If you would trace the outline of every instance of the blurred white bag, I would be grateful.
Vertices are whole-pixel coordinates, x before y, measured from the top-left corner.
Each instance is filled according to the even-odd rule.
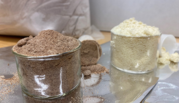
[[[16,35],[20,36],[37,35],[41,30],[52,29],[64,34],[67,35],[78,37],[84,34],[89,34],[91,33],[90,20],[89,5],[89,1],[87,0],[0,0],[0,35]]]

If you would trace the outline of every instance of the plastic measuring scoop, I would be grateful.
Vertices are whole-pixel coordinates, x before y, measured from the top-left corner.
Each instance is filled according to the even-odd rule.
[[[174,53],[177,49],[179,45],[176,41],[175,37],[173,35],[169,34],[162,34],[160,38],[159,47],[159,52],[161,53],[162,46],[163,47],[165,47],[166,51],[170,53],[170,54]]]

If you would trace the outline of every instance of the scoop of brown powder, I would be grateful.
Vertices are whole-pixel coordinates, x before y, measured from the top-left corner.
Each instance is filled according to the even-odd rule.
[[[83,42],[82,40],[81,55],[81,65],[95,65],[98,61],[100,58],[102,54],[102,50],[100,45],[94,40],[84,40]]]
[[[32,36],[25,38],[21,40],[13,47],[13,51],[18,52],[16,53],[22,54],[28,56],[42,56],[53,55],[62,53],[75,49],[79,44],[75,38],[67,36],[65,36],[55,31],[51,30],[43,30],[45,31],[41,31],[37,36],[33,38]]]

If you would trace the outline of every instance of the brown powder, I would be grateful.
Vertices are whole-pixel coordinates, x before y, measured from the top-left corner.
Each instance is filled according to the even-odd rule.
[[[5,79],[4,76],[0,76],[0,101],[4,100],[8,95],[14,92],[14,88],[19,84],[19,79],[17,73],[15,73],[13,77],[8,79]]]
[[[18,63],[19,76],[23,79],[21,79],[22,89],[24,93],[32,96],[33,95],[37,97],[41,97],[40,96],[44,98],[56,96],[63,95],[67,93],[77,86],[80,82],[80,52],[79,48],[78,50],[60,55],[55,55],[53,54],[58,54],[66,52],[76,48],[79,44],[79,43],[76,39],[71,37],[65,36],[55,31],[50,30],[46,30],[41,32],[34,38],[31,37],[20,40],[13,48],[14,51],[20,54],[26,55],[29,56],[36,56],[33,58],[26,58],[15,55]],[[57,102],[47,102],[51,100],[45,100],[41,101],[29,97],[28,101],[32,101],[27,103],[58,103],[61,101]],[[69,98],[64,97],[64,101],[68,101],[67,103],[69,102]],[[52,55],[54,56],[46,57],[37,57],[40,56],[49,56],[47,55]],[[67,94],[70,95],[72,94]]]
[[[89,70],[83,70],[82,72],[84,75],[84,79],[92,78],[91,77],[91,71]]]
[[[17,52],[17,53],[29,56],[42,56],[53,55],[63,53],[74,49],[79,45],[78,41],[74,38],[73,37],[65,36],[55,31],[51,30],[43,30],[45,31],[41,31],[38,35],[33,38],[32,36],[25,38],[21,40],[13,47],[13,51]]]
[[[81,72],[85,75],[91,75],[91,71],[87,69],[88,70],[84,70]]]
[[[101,47],[96,41],[92,40],[84,40],[86,41],[82,41],[81,52],[81,65],[93,65],[97,63],[102,54],[102,51]]]
[[[79,50],[77,51],[72,53],[59,56],[55,57],[48,58],[44,58],[43,60],[38,59],[34,59],[18,58],[21,76],[23,77],[22,82],[24,86],[26,91],[30,94],[38,96],[53,96],[65,93],[69,91],[75,87],[79,82],[80,78],[80,72]]]
[[[83,74],[86,70],[90,70],[92,74],[93,73],[97,74],[104,73],[108,73],[108,69],[107,69],[103,66],[99,64],[95,64],[97,65],[84,66],[81,67],[81,70]],[[85,74],[84,73],[84,75],[85,75]]]

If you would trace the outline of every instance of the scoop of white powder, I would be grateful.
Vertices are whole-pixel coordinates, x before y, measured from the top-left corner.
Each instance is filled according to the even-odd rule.
[[[177,53],[169,54],[164,47],[162,47],[161,52],[161,53],[158,58],[158,63],[165,64],[163,65],[171,64],[171,62],[176,63],[178,63],[179,61],[179,54]]]

